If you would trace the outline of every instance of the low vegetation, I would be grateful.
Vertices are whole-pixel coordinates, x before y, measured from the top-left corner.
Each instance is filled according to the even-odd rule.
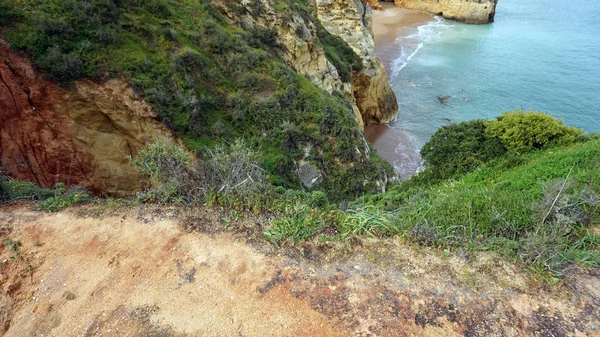
[[[563,125],[563,121],[543,113],[530,111],[528,113],[518,109],[513,112],[506,112],[495,120],[491,120],[486,123],[486,135],[490,138],[497,138],[509,149],[520,151],[528,151],[547,147],[550,145],[567,145],[572,144],[583,134],[583,130]]]
[[[347,100],[341,94],[325,92],[285,64],[275,30],[265,27],[251,27],[231,24],[216,7],[205,1],[153,0],[149,1],[87,0],[7,0],[0,3],[1,36],[15,48],[27,53],[48,78],[67,87],[79,78],[125,78],[156,111],[160,120],[182,140],[181,145],[165,137],[156,138],[130,162],[152,181],[152,189],[140,192],[135,202],[219,206],[241,215],[244,211],[265,214],[270,220],[263,237],[276,246],[293,245],[303,241],[348,240],[357,236],[398,237],[412,244],[432,246],[462,255],[475,251],[492,251],[553,279],[574,264],[600,267],[600,140],[543,113],[516,110],[489,121],[478,120],[449,125],[439,129],[421,151],[427,169],[400,185],[390,187],[384,194],[375,194],[391,182],[392,168],[368,147]],[[315,24],[317,39],[345,82],[349,82],[352,72],[363,68],[359,57],[343,41],[324,30],[305,1],[273,1],[282,22],[289,22],[295,14]],[[42,210],[53,212],[73,204],[95,201],[80,188],[59,184],[48,190],[0,175],[0,202],[37,200]],[[315,190],[304,190],[297,173],[300,161],[309,161],[325,178]],[[235,16],[260,15],[265,10],[263,1],[250,1],[243,4],[228,2],[227,6]],[[122,202],[108,199],[105,203],[118,206]]]
[[[247,28],[241,22],[232,25],[214,4],[204,1],[153,0],[149,1],[83,0],[6,0],[0,6],[1,37],[9,42],[12,47],[27,53],[38,67],[52,80],[67,87],[80,78],[106,79],[113,77],[125,78],[144,99],[152,105],[160,120],[182,139],[187,149],[197,155],[243,138],[246,147],[252,150],[271,183],[286,188],[301,188],[297,163],[301,160],[312,162],[323,175],[323,183],[317,187],[331,198],[346,200],[381,189],[376,183],[392,173],[391,167],[376,155],[372,155],[347,100],[340,94],[333,95],[318,88],[306,78],[289,67],[281,56],[283,52],[275,29],[258,26]],[[315,23],[317,39],[345,81],[350,81],[351,72],[362,68],[362,61],[347,44],[322,28],[305,2],[279,0],[272,2],[283,22],[289,22],[294,15],[301,15],[306,24]],[[251,1],[244,4],[228,4],[233,13],[240,16],[250,14],[256,17],[266,13],[265,2]],[[343,184],[348,175],[368,184]],[[307,28],[301,28],[297,34],[312,34]]]
[[[577,138],[554,142],[550,140],[537,149],[516,151],[485,134],[485,127],[490,122],[472,121],[442,128],[434,135],[424,156],[428,161],[426,170],[385,193],[366,195],[350,203],[337,203],[320,191],[309,192],[274,186],[268,179],[268,173],[260,165],[259,155],[240,140],[226,147],[216,147],[197,157],[167,137],[158,138],[131,160],[135,167],[153,180],[153,188],[138,195],[137,202],[202,204],[223,207],[239,215],[248,211],[269,216],[269,226],[264,229],[264,238],[276,246],[293,245],[305,241],[323,242],[348,239],[359,236],[400,237],[408,243],[437,247],[446,251],[464,255],[477,251],[493,251],[542,275],[550,282],[557,281],[565,269],[574,264],[582,266],[600,266],[600,137],[594,134],[582,136],[579,131],[573,131]],[[0,185],[0,196],[5,200],[41,200],[40,208],[47,211],[56,211],[75,203],[91,201],[90,196],[75,188],[67,190],[60,184],[53,190],[41,189],[32,184],[4,179]],[[442,161],[439,147],[456,154]],[[543,120],[555,121],[551,116],[543,115]],[[525,122],[521,127],[530,128]],[[520,138],[521,132],[514,132]]]
[[[220,194],[214,187],[206,189],[214,193],[202,196],[230,208],[248,204],[252,200],[262,200],[255,210],[273,212],[275,216],[264,233],[267,240],[278,246],[310,240],[346,240],[354,236],[397,236],[415,244],[433,246],[463,254],[475,251],[492,251],[541,273],[550,273],[550,280],[560,275],[563,270],[574,263],[586,266],[600,266],[598,226],[600,219],[600,142],[596,135],[581,136],[579,131],[568,127],[578,137],[559,141],[550,139],[538,148],[517,150],[505,145],[502,140],[486,134],[486,127],[490,122],[476,120],[442,128],[432,138],[424,155],[428,169],[384,194],[366,195],[347,206],[331,203],[323,193],[268,188],[246,194],[231,191],[235,198],[215,197]],[[543,115],[542,121],[561,124],[552,117]],[[535,118],[530,118],[524,113],[526,121],[538,120],[539,113],[531,113]],[[519,128],[531,129],[529,123],[524,121]],[[521,137],[522,132],[514,132],[515,137]]]

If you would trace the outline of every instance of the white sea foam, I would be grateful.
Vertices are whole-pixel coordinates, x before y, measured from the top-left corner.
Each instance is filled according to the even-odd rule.
[[[424,45],[426,43],[432,42],[439,38],[444,30],[450,25],[441,18],[436,16],[434,21],[427,24],[416,27],[416,33],[405,36],[400,36],[396,39],[395,43],[399,45],[401,51],[399,57],[392,62],[392,77],[397,76],[400,71],[405,67]]]

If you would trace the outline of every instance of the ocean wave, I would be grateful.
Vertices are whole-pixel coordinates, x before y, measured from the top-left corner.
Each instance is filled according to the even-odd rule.
[[[431,22],[417,27],[415,33],[409,35],[397,37],[395,43],[400,45],[400,56],[392,62],[392,72],[391,76],[393,77],[397,76],[400,71],[407,66],[411,60],[424,45],[426,43],[433,42],[440,38],[444,30],[450,27],[450,24],[445,21],[441,17],[435,16],[436,21]]]

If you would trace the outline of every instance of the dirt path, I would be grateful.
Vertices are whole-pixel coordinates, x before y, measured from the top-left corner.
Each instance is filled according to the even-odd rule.
[[[57,214],[49,214],[31,210],[31,204],[0,208],[0,235],[4,244],[0,249],[2,264],[0,278],[0,325],[6,322],[5,336],[351,336],[530,336],[600,335],[600,278],[597,271],[573,272],[567,285],[548,290],[539,287],[524,273],[490,255],[469,261],[453,256],[446,257],[433,249],[408,247],[393,240],[381,242],[367,241],[356,243],[351,253],[345,243],[306,245],[297,249],[277,250],[253,241],[253,231],[212,233],[209,229],[223,227],[218,214],[211,210],[152,209],[140,208],[120,211],[110,215],[89,207],[74,208]],[[247,219],[230,228],[256,227],[256,219]],[[187,231],[183,228],[198,228],[205,232]],[[21,246],[10,244],[20,240]]]

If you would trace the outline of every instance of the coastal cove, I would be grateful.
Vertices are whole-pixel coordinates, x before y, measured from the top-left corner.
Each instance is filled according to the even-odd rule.
[[[555,0],[542,4],[529,1],[504,0],[499,2],[494,23],[487,25],[468,25],[398,8],[391,4],[383,3],[384,9],[373,13],[376,53],[386,68],[391,85],[398,99],[399,107],[398,118],[386,125],[370,125],[365,130],[366,136],[381,156],[393,164],[397,172],[406,180],[421,168],[420,149],[434,132],[443,125],[479,118],[489,119],[516,108],[546,112],[564,120],[565,124],[583,128],[587,133],[600,130],[599,111],[600,99],[597,95],[600,90],[600,42],[594,35],[600,28],[600,21],[589,8],[590,4],[574,3],[565,3]],[[437,96],[451,96],[446,104],[440,104]],[[590,5],[599,8],[600,4]]]

